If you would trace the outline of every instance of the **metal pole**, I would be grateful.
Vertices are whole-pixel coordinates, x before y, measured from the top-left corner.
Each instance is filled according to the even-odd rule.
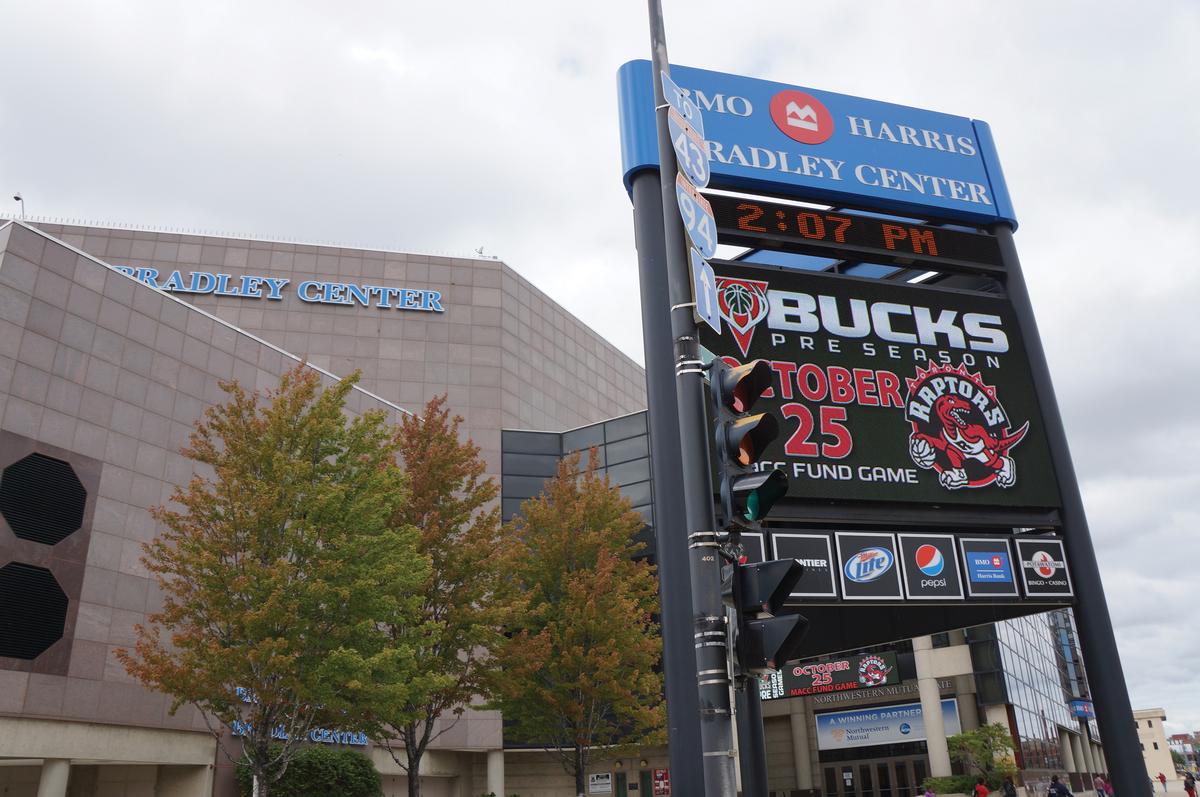
[[[670,73],[660,0],[648,0],[652,53],[652,74],[656,111],[671,333],[674,343],[678,422],[691,581],[697,681],[701,716],[700,729],[705,787],[710,797],[734,797],[736,792],[733,732],[726,637],[727,623],[720,592],[720,569],[708,451],[709,434],[695,320],[692,311],[692,289],[688,264],[686,235],[675,204],[674,180],[677,166],[667,127],[667,109],[659,73]]]
[[[672,786],[675,794],[705,796],[701,753],[699,701],[695,678],[690,577],[684,509],[679,431],[676,419],[676,392],[673,366],[663,230],[662,198],[658,171],[644,170],[633,177],[631,194],[634,206],[635,238],[639,264],[641,305],[646,372],[656,548],[665,689],[667,704],[669,752]]]
[[[1062,501],[1063,536],[1077,598],[1075,613],[1085,667],[1087,673],[1115,793],[1130,797],[1147,794],[1147,781],[1143,775],[1145,768],[1133,721],[1133,714],[1096,558],[1077,480],[1048,367],[1010,227],[1002,222],[991,228],[1000,246],[1003,263],[1007,271],[1005,281],[1013,309],[1024,340],[1035,390],[1040,406],[1052,462],[1058,479]]]
[[[738,679],[735,695],[737,712],[736,723],[742,791],[742,797],[768,797],[764,730],[760,696],[757,686],[757,678],[746,676]]]

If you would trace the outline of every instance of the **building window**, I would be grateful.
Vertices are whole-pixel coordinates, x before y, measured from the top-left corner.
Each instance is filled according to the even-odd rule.
[[[1141,742],[1140,747],[1143,753],[1145,751],[1144,747],[1144,743],[1142,743]]]
[[[1158,750],[1159,749],[1159,745],[1157,742],[1153,742],[1153,746],[1155,750]]]
[[[1147,726],[1148,728],[1153,727],[1152,724],[1152,720],[1147,720]]]

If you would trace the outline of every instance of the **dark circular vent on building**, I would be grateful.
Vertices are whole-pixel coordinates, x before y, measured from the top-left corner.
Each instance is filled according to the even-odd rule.
[[[50,545],[56,544],[80,528],[83,520],[87,493],[70,465],[66,462],[37,453],[33,453],[5,468],[0,478],[0,511],[17,537]]]
[[[0,567],[0,604],[5,608],[0,614],[0,656],[24,659],[34,659],[62,637],[66,618],[68,599],[50,570],[16,562]]]

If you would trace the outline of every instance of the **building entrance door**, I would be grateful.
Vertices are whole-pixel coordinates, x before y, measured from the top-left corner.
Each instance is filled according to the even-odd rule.
[[[829,763],[824,764],[824,797],[922,797],[921,785],[927,774],[927,766],[925,757],[898,757],[889,758]]]

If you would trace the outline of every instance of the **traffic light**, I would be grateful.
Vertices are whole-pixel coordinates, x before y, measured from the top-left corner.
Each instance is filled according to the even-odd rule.
[[[776,616],[804,572],[804,566],[796,559],[783,559],[751,564],[736,562],[726,567],[727,577],[723,586],[727,602],[732,604],[737,616],[734,644],[738,662],[745,673],[761,674],[777,669],[788,661],[798,657],[799,645],[809,627],[808,619],[796,614]]]
[[[779,433],[778,420],[769,413],[748,414],[753,405],[771,385],[771,368],[766,360],[758,360],[741,366],[731,366],[719,359],[714,359],[710,375],[710,390],[715,412],[715,442],[720,482],[720,495],[726,523],[756,523],[766,516],[775,502],[787,493],[788,478],[780,469],[755,471],[752,466],[757,462],[768,445]]]

